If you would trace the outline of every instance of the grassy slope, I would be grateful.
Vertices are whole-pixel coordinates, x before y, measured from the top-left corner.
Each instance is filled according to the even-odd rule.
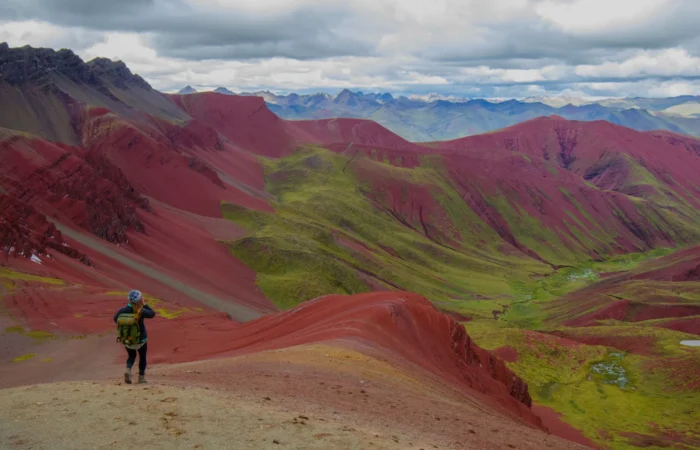
[[[355,293],[377,288],[410,290],[424,295],[442,307],[477,316],[489,316],[492,311],[519,301],[523,290],[537,289],[543,275],[552,275],[552,268],[510,245],[465,202],[463,195],[481,198],[488,214],[500,216],[517,242],[552,264],[575,267],[591,264],[591,253],[609,257],[613,252],[611,245],[620,237],[614,229],[593,220],[594,204],[583,205],[565,189],[548,194],[534,187],[527,187],[526,199],[506,185],[488,193],[479,191],[478,180],[467,180],[469,192],[465,194],[454,184],[440,157],[435,155],[421,157],[418,167],[404,168],[390,162],[379,152],[354,158],[321,148],[308,147],[287,158],[266,161],[266,190],[276,197],[275,214],[262,214],[231,205],[223,205],[224,216],[249,228],[250,235],[230,244],[232,251],[258,273],[258,284],[270,299],[285,308],[314,297],[331,293]],[[668,211],[651,201],[639,199],[634,205],[637,216],[647,221],[650,227],[664,227],[664,232],[678,242],[691,242],[695,239],[692,215],[683,213],[684,219],[677,219],[673,212],[685,206],[679,201]],[[524,205],[533,205],[544,202],[566,210],[563,227],[552,228],[527,211]],[[611,201],[607,205],[621,221],[609,224],[620,228],[622,220],[633,221]],[[485,298],[495,301],[497,309],[478,301]]]
[[[513,294],[509,279],[526,281],[531,273],[543,274],[552,270],[545,265],[518,255],[506,257],[496,251],[497,235],[485,225],[464,241],[461,248],[451,248],[432,241],[412,227],[402,223],[364,194],[371,188],[358,180],[347,166],[348,158],[319,148],[308,148],[289,158],[267,161],[267,190],[277,197],[276,214],[253,212],[230,205],[223,206],[223,215],[251,229],[250,235],[230,244],[233,252],[258,272],[258,283],[268,297],[282,307],[289,307],[311,298],[331,293],[357,293],[381,286],[387,289],[399,289],[419,292],[445,307],[467,313],[484,314],[482,305],[476,299],[484,295],[491,296]],[[363,162],[380,168],[387,176],[400,178],[412,186],[429,186],[455,229],[480,221],[469,209],[452,204],[445,192],[451,188],[439,177],[438,170],[429,165],[411,170],[398,168],[382,162],[367,160]],[[478,242],[488,242],[488,247],[476,248]]]
[[[579,344],[550,335],[511,327],[504,323],[502,328],[483,322],[467,323],[467,330],[479,345],[488,349],[495,349],[507,345],[516,349],[519,356],[517,362],[509,363],[509,367],[529,383],[531,394],[535,402],[549,406],[561,414],[564,420],[582,431],[590,438],[609,448],[622,449],[636,448],[624,433],[636,433],[647,436],[650,442],[664,442],[666,434],[677,434],[681,440],[698,445],[700,438],[696,425],[700,420],[700,411],[696,408],[700,398],[697,388],[687,387],[700,365],[700,358],[697,351],[682,348],[677,342],[689,336],[677,332],[638,324],[634,326],[612,325],[592,329],[577,329],[576,334],[590,332],[604,336],[631,336],[635,338],[653,338],[658,355],[643,356],[621,352],[609,347]],[[624,356],[620,363],[630,384],[614,384],[615,377],[600,375],[592,369],[601,363],[611,366],[616,354]]]

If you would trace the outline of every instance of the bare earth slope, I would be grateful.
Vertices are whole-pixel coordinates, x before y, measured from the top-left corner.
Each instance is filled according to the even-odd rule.
[[[4,442],[28,449],[54,436],[54,448],[63,448],[78,430],[97,422],[109,423],[108,432],[81,436],[87,446],[100,437],[109,437],[111,445],[124,445],[123,431],[143,419],[148,441],[163,449],[177,436],[203,448],[215,448],[236,433],[244,449],[277,442],[294,449],[297,444],[351,446],[368,438],[382,448],[432,448],[533,448],[577,448],[573,444],[548,435],[547,431],[583,442],[588,441],[556,420],[542,421],[531,409],[527,386],[498,360],[472,343],[462,327],[417,295],[401,293],[378,293],[361,296],[322,298],[289,311],[237,326],[221,317],[154,320],[150,327],[151,362],[157,364],[148,372],[152,385],[140,392],[139,413],[131,417],[125,405],[133,405],[134,395],[121,395],[112,381],[98,385],[44,385],[3,392],[1,404],[7,426],[0,437]],[[63,365],[70,361],[70,348],[87,343],[106,345],[90,338],[51,347],[60,336],[45,344],[23,343],[21,334],[7,351],[42,353],[23,361],[22,357],[2,368],[2,380],[21,383],[19,369],[42,372],[44,381],[66,376]],[[121,364],[87,359],[74,369],[73,378],[104,379],[108,372],[119,374]],[[53,415],[64,417],[65,421],[47,421]],[[30,433],[26,423],[31,423],[38,433]],[[214,430],[230,430],[214,437]],[[193,385],[210,391],[192,391]],[[135,385],[127,389],[145,389]]]

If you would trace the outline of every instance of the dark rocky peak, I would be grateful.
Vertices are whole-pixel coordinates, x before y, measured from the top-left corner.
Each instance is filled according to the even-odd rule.
[[[377,94],[376,99],[383,102],[388,102],[394,100],[394,97],[389,93],[380,93],[382,94]]]
[[[28,46],[13,48],[4,43],[0,45],[0,78],[13,85],[36,84],[51,83],[52,76],[59,75],[78,84],[86,84],[95,87],[104,92],[108,92],[107,83],[123,89],[130,87],[140,87],[144,89],[151,89],[150,85],[138,75],[133,74],[122,61],[115,61],[105,58],[97,58],[87,63],[69,49],[56,50],[45,48],[35,48]]]
[[[11,48],[4,42],[0,47],[0,78],[13,85],[20,85],[28,83],[40,82],[54,73],[62,75],[78,83],[100,83],[88,66],[76,55],[72,51],[67,49],[56,50],[45,48],[34,48],[30,46]]]
[[[344,89],[335,97],[334,102],[338,104],[345,104],[352,105],[357,104],[359,97],[356,93],[354,93],[348,89]]]
[[[337,94],[336,98],[349,97],[354,97],[358,95],[346,88],[347,89],[344,89]]]
[[[107,58],[95,58],[87,63],[88,66],[95,75],[121,89],[126,89],[130,87],[139,87],[145,89],[151,89],[151,86],[141,77],[132,73],[123,61],[113,61]]]
[[[198,92],[188,84],[187,86],[178,91],[178,94],[184,95],[189,94],[193,94]]]
[[[224,87],[219,87],[214,90],[214,92],[215,92],[227,95],[236,95],[232,91]]]

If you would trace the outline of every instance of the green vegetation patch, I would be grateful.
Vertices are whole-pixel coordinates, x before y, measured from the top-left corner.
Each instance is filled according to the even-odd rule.
[[[364,158],[351,164],[348,158],[325,149],[311,147],[282,160],[265,160],[266,190],[277,197],[274,214],[262,213],[231,205],[222,205],[223,215],[251,230],[247,236],[229,243],[232,252],[258,273],[257,282],[264,294],[279,306],[286,308],[315,297],[330,294],[349,294],[370,291],[376,286],[417,292],[450,309],[489,315],[480,304],[471,312],[469,300],[511,293],[510,279],[526,280],[530,273],[548,273],[551,268],[521,255],[505,256],[498,251],[499,237],[468,208],[443,176],[441,163],[433,158],[425,158],[423,167],[407,169]],[[420,219],[392,204],[389,194],[358,175],[356,164],[363,172],[375,174],[371,180],[386,180],[391,186],[400,186],[396,191],[399,204],[402,190],[430,191],[433,216],[425,214],[421,220],[431,225],[427,232]]]
[[[6,328],[5,331],[7,333],[15,333],[22,334],[24,333],[24,329],[22,326],[16,325],[15,326],[11,326]]]
[[[517,349],[518,360],[507,365],[528,382],[530,393],[536,403],[551,407],[563,416],[564,420],[583,432],[586,436],[607,448],[631,450],[636,448],[623,433],[636,433],[657,437],[664,430],[686,437],[689,441],[700,438],[700,432],[694,424],[700,423],[700,411],[697,407],[700,397],[697,389],[681,388],[673,377],[678,377],[678,371],[700,366],[700,361],[678,346],[682,333],[645,326],[628,326],[596,331],[601,336],[616,336],[615,332],[628,337],[638,336],[643,339],[652,334],[658,335],[662,341],[659,350],[675,341],[674,353],[662,353],[652,356],[626,354],[613,348],[594,345],[587,345],[543,333],[507,327],[497,321],[478,321],[466,324],[467,330],[478,345],[491,350],[507,345]],[[571,332],[591,333],[593,329],[565,329]]]
[[[54,334],[44,331],[38,330],[34,330],[26,331],[23,326],[18,325],[14,325],[16,326],[11,326],[5,329],[5,333],[14,333],[23,335],[31,338],[38,342],[42,342],[47,340],[51,340],[57,338]]]
[[[28,360],[33,358],[37,355],[32,353],[33,354],[27,354],[17,357],[12,360],[12,362],[20,362]]]
[[[49,284],[54,285],[63,285],[66,283],[64,281],[59,279],[46,277],[37,276],[15,271],[8,269],[4,268],[0,268],[0,279],[29,281]]]

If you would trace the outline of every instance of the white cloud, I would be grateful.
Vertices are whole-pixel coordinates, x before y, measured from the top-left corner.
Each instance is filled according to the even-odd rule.
[[[31,45],[35,47],[45,47],[58,49],[63,48],[77,49],[82,48],[86,45],[97,41],[102,38],[102,33],[78,27],[64,27],[45,22],[32,20],[11,22],[3,22],[0,16],[0,42],[5,41],[11,46],[16,47],[27,45]]]
[[[97,57],[104,57],[112,59],[120,59],[128,62],[132,70],[138,70],[139,66],[150,67],[155,61],[158,56],[156,51],[145,45],[144,41],[140,35],[132,33],[104,33],[102,41],[79,52],[80,56],[88,60]]]
[[[622,62],[608,62],[598,65],[582,65],[577,67],[575,71],[577,75],[588,77],[607,77],[624,78],[646,76],[700,76],[700,57],[693,57],[684,49],[675,48],[649,52],[642,52]]]
[[[210,89],[220,85],[236,91],[262,89],[290,91],[353,88],[409,92],[433,92],[491,96],[567,95],[578,96],[620,92],[644,96],[678,92],[699,94],[696,81],[686,79],[700,76],[700,58],[693,53],[692,42],[700,42],[700,28],[687,19],[698,9],[698,0],[346,0],[337,3],[320,0],[156,0],[152,2],[124,0],[118,5],[101,0],[93,0],[87,8],[82,0],[63,0],[60,8],[48,0],[4,0],[19,12],[15,21],[0,23],[0,38],[13,46],[69,47],[86,60],[99,56],[122,60],[157,89],[172,91],[187,85]],[[664,27],[653,23],[660,16],[669,21]]]
[[[568,31],[588,33],[612,27],[618,27],[639,22],[650,18],[664,7],[668,7],[672,0],[576,0],[572,1],[552,0],[547,0],[538,4],[535,9],[538,14],[556,25]]]
[[[652,97],[673,97],[685,95],[697,95],[700,91],[700,82],[696,79],[695,81],[681,82],[665,82],[649,88],[649,95]]]

